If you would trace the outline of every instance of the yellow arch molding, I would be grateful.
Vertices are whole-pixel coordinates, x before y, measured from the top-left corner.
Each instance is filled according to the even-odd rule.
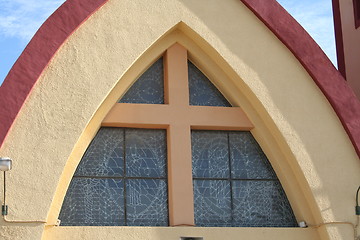
[[[187,49],[190,60],[210,79],[229,101],[234,106],[241,106],[255,127],[252,131],[252,133],[269,159],[280,180],[290,202],[298,221],[305,221],[309,224],[315,224],[321,222],[321,215],[309,186],[296,160],[284,138],[267,112],[255,95],[243,81],[239,75],[231,68],[215,49],[183,22],[180,22],[171,29],[153,44],[132,64],[110,92],[95,113],[82,133],[74,147],[61,176],[50,209],[47,221],[54,222],[57,220],[65,195],[73,175],[87,147],[99,129],[104,118],[114,105],[123,95],[136,79],[164,53],[166,49],[178,42]],[[45,228],[43,238],[51,239],[53,227],[49,226]],[[297,233],[303,229],[291,229]],[[288,229],[284,234],[291,234]],[[275,229],[267,231],[277,231]],[[77,227],[78,230],[83,227]],[[62,231],[59,228],[57,232]]]

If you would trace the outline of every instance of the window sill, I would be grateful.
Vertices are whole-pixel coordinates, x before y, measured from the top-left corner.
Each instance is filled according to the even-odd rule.
[[[320,239],[316,229],[310,228],[240,228],[234,227],[230,228],[218,227],[140,227],[118,227],[80,226],[71,227],[65,226],[61,226],[59,227],[52,227],[45,230],[43,239],[79,239],[116,240],[138,240],[142,239],[153,240],[170,240],[172,239],[177,240],[181,237],[203,237],[204,240],[219,239],[225,240],[238,239],[240,235],[242,239],[250,240],[255,239],[280,240],[284,239],[301,240],[305,239],[310,240]]]

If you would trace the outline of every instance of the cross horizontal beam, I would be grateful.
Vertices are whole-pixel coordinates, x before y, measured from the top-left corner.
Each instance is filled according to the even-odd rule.
[[[193,129],[222,130],[249,130],[254,127],[243,111],[238,107],[220,107],[198,106],[187,106],[175,108],[169,105],[151,104],[141,104],[117,103],[112,109],[102,122],[102,126],[121,127],[161,128],[166,128],[170,125],[178,125],[189,126]]]

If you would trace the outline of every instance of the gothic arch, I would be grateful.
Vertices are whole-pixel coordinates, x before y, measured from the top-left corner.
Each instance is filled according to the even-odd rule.
[[[89,17],[104,1],[96,1],[94,5],[84,5],[81,0],[69,0],[47,23],[34,39],[11,72],[1,88],[0,93],[12,99],[9,103],[0,98],[2,123],[0,131],[2,142],[0,153],[16,160],[8,183],[15,187],[9,189],[10,219],[46,219],[50,225],[55,222],[68,184],[82,154],[94,135],[105,115],[136,78],[171,44],[178,42],[188,49],[190,59],[207,75],[234,106],[241,106],[256,127],[252,132],[268,156],[283,184],[299,221],[304,219],[312,226],[331,221],[352,221],[353,189],[359,182],[358,139],[358,102],[336,71],[317,47],[292,19],[288,25],[289,16],[273,0],[265,7],[253,1],[228,0],[221,6],[223,15],[213,18],[213,10],[218,8],[217,1],[184,1],[168,0],[159,5],[157,0],[146,6],[135,1],[110,1]],[[268,239],[281,237],[296,239],[322,239],[351,236],[346,226],[326,227],[303,229],[264,229],[263,232]],[[51,38],[55,44],[51,51],[39,56],[40,67],[34,70],[31,64],[23,66],[31,57],[52,32],[48,30],[68,16],[72,25],[61,35],[61,40]],[[66,229],[47,226],[44,237],[71,235],[92,237],[103,234],[111,237],[117,235],[120,229]],[[232,229],[228,232],[256,238],[257,232],[251,229]],[[201,230],[180,228],[168,233],[174,237],[189,232],[198,235]],[[152,236],[161,236],[162,230],[150,229]],[[302,45],[294,41],[299,36],[309,44]],[[30,229],[38,234],[43,230],[41,225]],[[121,228],[121,232],[131,235],[132,230]],[[220,233],[213,230],[207,230],[215,236]],[[274,19],[282,19],[278,27]],[[279,18],[271,18],[274,11]],[[21,225],[27,232],[29,225]],[[80,12],[79,19],[72,19]],[[344,130],[343,125],[350,135],[350,139]],[[311,59],[313,52],[318,57]]]
[[[201,69],[234,106],[240,106],[245,112],[256,127],[251,131],[265,152],[274,168],[282,184],[291,203],[298,221],[316,222],[315,218],[320,218],[320,213],[313,210],[316,204],[311,195],[304,176],[300,174],[301,170],[294,155],[287,153],[291,152],[283,138],[279,137],[280,133],[265,110],[260,105],[254,93],[245,85],[243,81],[231,68],[221,56],[203,39],[199,35],[183,22],[180,22],[172,28],[142,54],[128,69],[113,88],[94,114],[84,131],[79,138],[67,162],[59,182],[49,215],[48,222],[56,221],[64,198],[72,177],[87,147],[99,129],[103,120],[114,105],[125,93],[137,78],[157,59],[170,47],[176,43],[183,45],[188,51],[188,57],[193,62]]]

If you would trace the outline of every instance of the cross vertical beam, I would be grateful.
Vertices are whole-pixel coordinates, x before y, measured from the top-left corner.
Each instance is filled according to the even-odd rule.
[[[191,137],[190,126],[175,125],[171,125],[168,130],[168,177],[169,199],[169,218],[170,226],[194,226],[194,209],[193,192],[192,173],[191,150]]]
[[[194,206],[193,195],[192,172],[191,141],[191,132],[189,124],[175,124],[169,125],[168,132],[168,178],[169,200],[169,218],[170,226],[177,226],[181,225],[194,226]],[[165,81],[167,88],[167,102],[171,107],[176,106],[180,111],[188,106],[189,96],[188,84],[187,61],[187,50],[179,44],[175,44],[167,50],[165,60]]]
[[[165,84],[166,88],[165,91],[165,95],[168,101],[168,104],[172,105],[172,107],[180,107],[185,108],[189,106],[189,97],[188,78],[187,55],[187,51],[184,47],[177,43],[176,43],[167,50],[165,56]]]

